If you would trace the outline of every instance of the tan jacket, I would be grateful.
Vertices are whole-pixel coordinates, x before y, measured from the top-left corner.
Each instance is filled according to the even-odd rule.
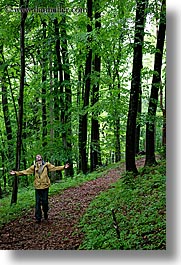
[[[45,189],[50,187],[50,180],[48,176],[48,172],[50,172],[62,170],[64,169],[64,166],[55,166],[48,162],[49,163],[45,163],[43,166],[42,172],[39,175],[38,171],[39,171],[38,165],[33,165],[27,169],[25,170],[19,171],[15,171],[15,172],[17,176],[28,175],[35,174],[35,176],[34,185],[35,189]]]

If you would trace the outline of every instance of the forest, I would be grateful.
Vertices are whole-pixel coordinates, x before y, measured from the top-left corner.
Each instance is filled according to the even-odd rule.
[[[0,137],[1,141],[0,154],[0,205],[4,198],[11,197],[10,205],[18,203],[18,194],[25,189],[31,189],[34,176],[27,176],[19,177],[10,175],[10,170],[20,171],[29,167],[34,163],[36,154],[41,154],[44,160],[48,161],[57,166],[70,162],[70,167],[65,171],[51,173],[51,182],[58,184],[65,181],[71,182],[80,177],[84,179],[91,174],[99,173],[112,166],[113,170],[118,164],[125,163],[125,170],[128,184],[131,175],[133,183],[139,172],[137,160],[144,157],[143,169],[152,171],[160,163],[166,159],[166,0],[116,0],[112,1],[98,0],[5,0],[0,0],[0,97],[1,103],[0,114]],[[112,213],[116,226],[117,221]]]

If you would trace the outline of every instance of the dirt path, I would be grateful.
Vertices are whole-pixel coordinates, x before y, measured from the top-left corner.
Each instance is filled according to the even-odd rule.
[[[68,189],[63,191],[63,193],[50,197],[49,202],[49,221],[44,221],[40,224],[36,224],[34,218],[34,210],[32,210],[22,217],[5,225],[0,231],[0,249],[23,250],[74,250],[78,248],[83,238],[83,234],[76,228],[76,224],[78,223],[80,218],[84,213],[89,204],[100,192],[104,191],[110,187],[110,184],[116,181],[120,178],[124,168],[117,168],[109,171],[107,175],[92,181],[87,182],[78,187]],[[142,158],[139,162],[138,166],[143,165],[144,160]]]

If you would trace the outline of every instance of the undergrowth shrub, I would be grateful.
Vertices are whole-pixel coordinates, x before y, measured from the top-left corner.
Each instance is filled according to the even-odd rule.
[[[80,228],[85,235],[84,240],[79,249],[94,250],[106,249],[141,250],[161,250],[166,248],[166,164],[164,160],[156,166],[139,169],[139,175],[135,177],[131,174],[126,174],[107,191],[100,194],[90,205],[86,213],[81,220],[80,224]],[[113,211],[115,216],[116,222],[113,219]]]

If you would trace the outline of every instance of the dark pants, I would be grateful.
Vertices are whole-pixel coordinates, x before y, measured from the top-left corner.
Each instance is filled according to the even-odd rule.
[[[48,190],[50,189],[46,188],[48,189],[35,189],[35,196],[36,200],[35,213],[36,220],[40,221],[42,217],[42,214],[41,205],[44,213],[44,218],[47,219],[48,217]]]

